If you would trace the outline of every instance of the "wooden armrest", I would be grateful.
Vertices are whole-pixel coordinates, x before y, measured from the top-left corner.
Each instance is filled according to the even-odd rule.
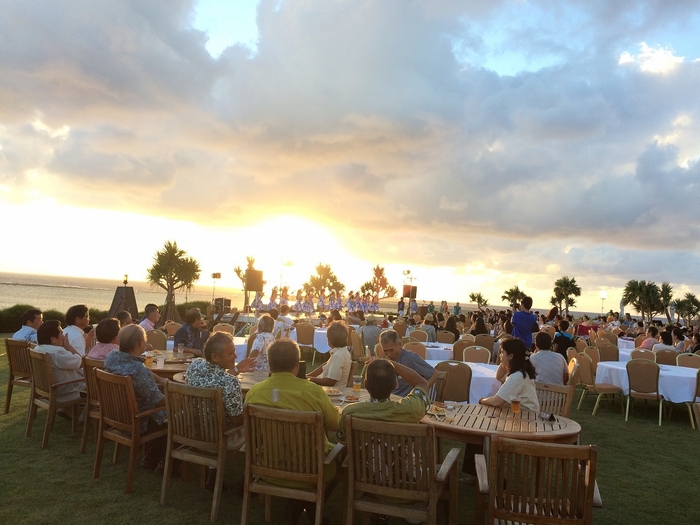
[[[349,456],[346,455],[341,465],[342,468],[345,469],[349,468]]]
[[[448,453],[445,458],[441,465],[439,470],[436,475],[436,482],[444,482],[452,469],[456,464],[460,452],[460,448],[452,448]]]
[[[481,454],[475,454],[475,461],[476,473],[478,489],[481,494],[489,494],[488,477],[488,473],[485,456]]]
[[[243,428],[243,425],[239,425],[241,426],[231,428],[224,431],[224,434],[227,436],[233,435],[235,432],[239,431],[239,429]]]
[[[55,388],[66,385],[77,383],[81,383],[85,382],[85,381],[84,377],[83,379],[77,379],[63,382],[55,383],[51,385],[52,389]]]
[[[328,465],[332,463],[341,452],[345,449],[345,444],[337,443],[334,447],[332,451],[324,458],[324,465]]]
[[[594,488],[593,503],[593,507],[599,508],[603,508],[603,504],[599,489],[597,482],[596,480],[595,482]]]
[[[142,412],[141,412],[135,415],[135,419],[140,419],[154,414],[160,411],[165,410],[165,406],[159,406]]]

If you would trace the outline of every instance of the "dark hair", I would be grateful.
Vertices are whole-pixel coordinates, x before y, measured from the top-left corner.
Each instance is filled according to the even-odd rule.
[[[272,343],[268,350],[268,361],[271,373],[284,372],[293,372],[296,367],[299,363],[300,350],[298,344],[293,340],[286,338],[282,338]]]
[[[339,348],[347,346],[347,344],[349,333],[348,329],[343,321],[334,321],[329,326],[327,332],[327,339],[331,348]]]
[[[471,334],[473,335],[488,334],[489,332],[482,317],[477,317],[476,321],[475,328],[471,330]]]
[[[74,325],[77,319],[85,317],[88,313],[88,307],[83,304],[79,305],[75,305],[70,307],[66,313],[65,318],[67,326]]]
[[[661,337],[662,343],[666,345],[672,345],[672,337],[671,332],[666,331],[662,331],[660,335]]]
[[[211,335],[206,342],[204,348],[204,356],[207,361],[211,361],[211,356],[214,354],[220,354],[228,344],[233,344],[233,336],[227,332],[219,331]]]
[[[277,320],[278,316],[279,316],[279,312],[277,309],[273,308],[269,310],[268,309],[268,314],[274,319],[272,320]]]
[[[637,324],[638,327],[643,327],[643,323],[642,321],[638,321]]]
[[[510,319],[506,319],[505,323],[504,324],[504,329],[507,334],[511,335],[512,333],[513,325],[512,327],[512,322]]]
[[[95,336],[100,343],[110,343],[118,336],[120,329],[120,324],[117,318],[108,318],[100,321],[95,328]]]
[[[546,315],[546,320],[551,321],[558,315],[559,311],[557,306],[553,306],[548,312]]]
[[[289,311],[290,310],[289,306],[285,304],[280,306],[280,312],[282,315],[286,315]]]
[[[185,321],[186,323],[191,325],[197,321],[201,319],[202,315],[201,316],[201,311],[197,308],[192,308],[188,310],[187,311],[185,315]]]
[[[651,336],[655,338],[658,334],[658,328],[654,326],[650,326],[648,329],[649,332]]]
[[[519,339],[513,338],[502,341],[501,349],[507,354],[512,356],[509,366],[509,376],[516,372],[521,372],[523,376],[534,380],[536,376],[536,371],[529,358],[530,352],[523,341]]]
[[[39,317],[42,313],[42,311],[38,309],[30,309],[25,311],[22,315],[21,321],[23,326],[33,322],[38,315]]]
[[[150,304],[152,305],[148,305],[145,309],[144,315],[147,316],[154,312],[160,311],[156,305]]]
[[[120,325],[120,326],[125,324],[124,323],[127,319],[131,319],[131,313],[125,310],[121,310],[123,311],[118,312],[115,317],[119,321]]]
[[[682,330],[678,327],[674,327],[672,331],[672,334],[676,336],[679,340],[679,341],[683,341],[685,338],[685,337]]]
[[[375,399],[388,399],[396,384],[397,375],[394,367],[390,360],[383,358],[377,358],[367,365],[366,383],[366,387],[371,397]]]
[[[535,344],[538,349],[547,350],[551,349],[551,345],[552,341],[551,336],[546,332],[538,332],[535,338]]]
[[[529,310],[532,308],[533,300],[532,298],[528,296],[524,296],[521,302],[521,303],[525,308],[525,309]]]
[[[342,320],[342,318],[338,310],[335,309],[330,311],[330,317],[334,320],[338,321]]]
[[[569,322],[565,320],[561,320],[559,323],[559,330],[560,332],[564,332],[568,330],[569,326]]]
[[[51,338],[56,338],[60,336],[61,330],[61,326],[60,321],[56,320],[49,320],[42,323],[37,330],[37,343],[40,345],[45,345],[51,344]]]

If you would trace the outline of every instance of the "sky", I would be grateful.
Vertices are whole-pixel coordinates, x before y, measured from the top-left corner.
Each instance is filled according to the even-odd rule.
[[[631,279],[672,282],[677,295],[700,292],[700,212],[696,203],[700,178],[700,5],[694,1],[661,1],[385,0],[139,1],[67,0],[62,3],[8,0],[0,12],[0,205],[7,225],[6,250],[0,251],[0,271],[122,279],[123,273],[142,280],[155,252],[171,239],[200,262],[205,287],[212,272],[222,272],[221,286],[237,286],[233,270],[252,255],[270,284],[302,285],[318,263],[329,264],[349,290],[370,279],[373,265],[385,266],[390,282],[400,288],[409,269],[420,298],[467,302],[469,293],[480,292],[495,305],[505,289],[517,285],[534,298],[535,306],[547,308],[555,280],[567,274],[582,287],[579,309],[600,311],[602,291],[606,292],[604,307],[617,310],[623,286]]]

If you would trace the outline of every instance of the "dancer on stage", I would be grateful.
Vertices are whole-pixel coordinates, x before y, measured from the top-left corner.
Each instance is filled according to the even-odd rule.
[[[282,287],[280,302],[280,307],[286,305],[288,305],[288,296],[289,298],[288,286],[286,286]]]
[[[311,316],[315,311],[313,289],[306,294],[305,302],[302,305],[302,310],[307,316]]]
[[[296,312],[298,314],[303,312],[303,300],[302,289],[299,289],[296,294],[296,301],[294,305],[292,306],[291,310]]]
[[[263,311],[264,309],[264,305],[262,299],[263,295],[264,297],[264,292],[257,291],[254,299],[251,304],[251,308],[255,309],[257,311]]]
[[[349,312],[354,312],[356,309],[355,301],[354,296],[355,298],[353,291],[349,291],[348,299],[344,305],[348,313]]]
[[[321,290],[318,299],[316,309],[319,312],[324,312],[326,308],[326,300],[325,295],[323,290]]]
[[[379,311],[379,299],[378,294],[375,293],[372,298],[372,302],[370,306],[370,311],[371,313],[375,313]]]
[[[274,309],[279,309],[279,306],[277,302],[278,292],[278,287],[275,286],[272,290],[270,300],[267,306],[267,311]]]

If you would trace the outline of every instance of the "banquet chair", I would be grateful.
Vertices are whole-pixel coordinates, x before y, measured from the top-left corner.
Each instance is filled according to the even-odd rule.
[[[460,339],[453,344],[453,360],[458,361],[463,361],[463,355],[464,349],[468,347],[473,345],[473,342]]]
[[[346,420],[348,456],[345,461],[347,472],[343,506],[346,510],[345,523],[353,524],[355,511],[407,519],[412,523],[423,522],[431,524],[437,524],[437,507],[439,499],[449,499],[449,517],[447,523],[457,525],[458,495],[458,464],[459,448],[454,448],[449,451],[441,465],[436,462],[435,428],[430,425],[372,421],[348,416]],[[370,522],[365,515],[365,523]]]
[[[600,361],[600,352],[598,348],[589,346],[584,350],[585,354],[589,356],[593,364],[593,370],[594,378],[597,371],[598,364]]]
[[[590,329],[589,331],[589,335],[588,344],[591,345],[595,345],[595,342],[597,339],[598,338],[597,333],[594,329]]]
[[[630,359],[647,359],[652,361],[656,361],[656,355],[650,350],[640,348],[636,348],[630,352]]]
[[[270,522],[272,518],[272,495],[316,503],[315,525],[322,525],[326,485],[324,478],[324,467],[332,464],[345,447],[337,443],[329,454],[325,454],[325,436],[322,413],[316,412],[280,409],[244,404],[245,449],[246,453],[241,525],[248,525],[252,493],[264,495],[265,503],[265,521]],[[288,488],[281,484],[306,484],[310,488]],[[284,436],[284,440],[271,438],[271,436]]]
[[[439,330],[437,333],[437,343],[443,343],[454,344],[455,340],[455,336],[452,332],[444,330]]]
[[[489,350],[490,354],[493,350],[494,344],[494,337],[487,334],[480,334],[475,336],[474,344],[477,346],[481,346]]]
[[[579,384],[580,365],[577,358],[573,358],[568,365],[569,379],[566,385],[574,385],[574,391]]]
[[[83,383],[83,379],[78,379],[56,383],[54,377],[51,359],[48,353],[39,352],[29,349],[30,364],[32,371],[32,391],[30,395],[30,403],[27,418],[25,437],[30,437],[38,406],[47,410],[47,414],[41,449],[46,448],[58,408],[71,408],[72,412],[71,427],[72,432],[75,432],[78,415],[77,406],[84,401],[76,391],[69,399],[58,402],[58,389],[62,386]]]
[[[475,336],[471,334],[467,333],[466,333],[461,336],[460,340],[469,342],[473,343],[475,340]]]
[[[406,334],[407,329],[408,325],[404,322],[400,321],[395,321],[392,327],[394,331],[396,331],[400,338],[404,337]]]
[[[346,346],[351,348],[352,344],[352,334],[356,333],[356,331],[353,326],[347,325],[346,326],[348,334],[347,337],[347,342]]]
[[[415,342],[417,343],[420,342],[418,339],[408,336],[405,336],[400,339],[401,344],[404,345],[408,343]]]
[[[444,392],[446,376],[446,372],[438,371],[438,374],[432,384],[429,383],[428,395],[430,400],[433,402],[444,402]]]
[[[553,326],[549,325],[546,325],[542,327],[540,331],[548,333],[550,336],[551,337],[553,338],[555,333],[555,329]]]
[[[463,354],[463,361],[466,362],[482,363],[486,364],[490,363],[491,353],[487,348],[480,346],[476,345],[472,345],[464,349]]]
[[[614,333],[605,331],[603,334],[598,333],[598,337],[596,340],[596,347],[607,342],[618,346],[618,337]]]
[[[32,374],[29,353],[29,342],[25,341],[6,338],[5,343],[9,371],[4,410],[4,415],[9,412],[13,390],[14,386],[32,388]]]
[[[377,343],[374,348],[374,356],[379,358],[383,358],[384,356],[384,352],[381,343]]]
[[[567,349],[567,362],[572,362],[570,361],[576,357],[577,357],[578,353],[576,348],[571,347]]]
[[[218,323],[218,324],[214,326],[213,332],[223,331],[232,335],[234,334],[233,326],[231,324],[225,323]]]
[[[598,346],[600,361],[619,361],[619,348],[616,346],[609,343],[605,343]]]
[[[677,366],[700,369],[700,355],[685,353],[677,355],[676,362]]]
[[[94,420],[99,426],[99,403],[97,393],[94,370],[97,368],[104,369],[104,361],[87,357],[83,358],[83,368],[86,390],[84,424],[81,441],[80,453],[85,453],[89,431]]]
[[[173,465],[173,459],[202,466],[202,484],[208,468],[216,468],[216,475],[210,520],[213,522],[217,520],[225,472],[227,457],[238,449],[229,446],[229,437],[240,431],[240,427],[228,429],[223,399],[223,394],[221,388],[203,388],[181,384],[170,381],[165,384],[165,397],[168,425],[168,441],[165,459],[165,468],[162,481],[160,504],[165,506]]]
[[[629,393],[627,397],[627,406],[625,416],[625,421],[628,420],[630,400],[636,398],[647,400],[659,400],[659,426],[661,426],[664,397],[659,392],[659,384],[660,368],[657,363],[646,359],[633,359],[626,364],[626,366],[629,382]]]
[[[418,329],[416,329],[411,332],[410,333],[410,337],[416,339],[420,342],[425,343],[423,342],[427,342],[428,338],[428,334],[425,331]]]
[[[362,333],[357,331],[351,331],[351,339],[352,343],[351,348],[351,356],[353,361],[365,362],[368,358],[365,354],[365,350]]]
[[[697,422],[697,428],[693,420],[693,414],[692,410],[694,405],[696,407],[700,405],[698,402],[698,398],[700,398],[700,371],[699,369],[696,378],[696,382],[695,395],[693,400],[686,402],[688,409],[692,428],[696,428],[700,429],[700,420],[698,417],[698,412],[696,412],[696,416],[695,418]]]
[[[693,404],[692,405],[692,410],[695,420],[698,424],[694,427],[698,430],[700,430],[700,403],[695,403]]]
[[[170,337],[174,336],[178,329],[182,327],[182,324],[171,321],[163,325],[163,329],[168,337]]]
[[[423,343],[419,342],[411,342],[403,345],[403,349],[414,353],[418,355],[423,359],[426,360],[427,351],[426,347]]]
[[[636,348],[640,347],[641,345],[647,338],[645,334],[640,334],[642,335],[637,336],[634,341],[635,347]]]
[[[595,383],[595,376],[593,368],[593,363],[589,355],[584,353],[577,356],[579,367],[579,383],[582,388],[581,396],[577,408],[579,410],[587,393],[591,392],[597,395],[596,403],[592,414],[595,417],[602,395],[619,395],[622,409],[622,390],[617,386],[610,384]]]
[[[575,340],[576,348],[577,353],[583,352],[587,345],[586,339],[579,338]]]
[[[677,358],[679,354],[674,350],[658,350],[655,354],[655,361],[659,364],[671,365],[676,366]]]
[[[469,403],[470,399],[470,390],[472,378],[472,370],[468,365],[463,362],[457,361],[443,361],[434,366],[437,371],[446,373],[443,393],[443,400]]]
[[[569,417],[571,406],[576,385],[574,384],[564,386],[545,383],[535,381],[536,390],[541,412]]]
[[[163,331],[159,330],[150,330],[146,332],[147,344],[150,344],[154,349],[163,351],[167,350],[167,336]]]
[[[100,415],[97,447],[93,472],[93,479],[99,478],[103,453],[106,440],[112,441],[118,445],[124,445],[130,448],[125,493],[132,493],[134,473],[140,446],[153,440],[167,435],[167,427],[141,433],[141,421],[160,411],[165,409],[161,406],[141,412],[139,412],[131,377],[115,375],[98,368],[94,369],[97,394],[100,407]],[[114,453],[113,463],[116,463],[118,447]]]
[[[479,454],[475,457],[477,480],[476,507],[476,523],[526,523],[536,525],[565,524],[590,525],[593,521],[593,508],[602,506],[596,483],[597,449],[595,445],[567,445],[527,441],[495,436],[490,441],[488,464],[485,455]]]
[[[310,323],[296,323],[297,338],[297,342],[301,350],[307,350],[311,352],[312,360],[312,367],[314,363],[317,351],[314,345],[315,326]]]

